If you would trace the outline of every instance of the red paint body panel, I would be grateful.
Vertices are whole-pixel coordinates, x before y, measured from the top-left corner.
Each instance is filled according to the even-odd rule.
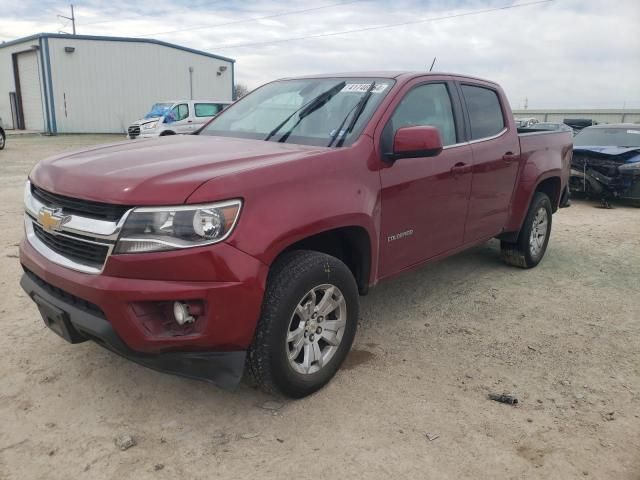
[[[419,126],[413,127],[406,127],[398,129],[395,134],[393,146],[393,150],[395,154],[402,153],[420,151],[428,151],[434,156],[440,153],[443,147],[441,137],[438,129],[434,127]]]
[[[81,152],[63,154],[40,162],[29,176],[34,184],[46,190],[71,197],[132,206],[198,204],[241,197],[244,205],[233,233],[222,243],[206,247],[146,254],[111,255],[100,275],[82,274],[51,263],[24,241],[21,245],[21,263],[48,283],[99,306],[124,342],[133,350],[144,352],[171,350],[244,350],[250,345],[259,316],[270,264],[290,245],[311,235],[342,227],[358,227],[367,234],[371,249],[369,285],[421,264],[449,255],[504,232],[518,231],[538,183],[557,176],[563,189],[567,184],[572,137],[562,132],[518,136],[503,92],[493,83],[465,77],[436,74],[375,74],[371,76],[395,78],[395,83],[353,145],[337,149],[214,136],[176,136],[97,147]],[[460,141],[433,157],[400,159],[392,163],[386,161],[380,146],[383,127],[404,95],[415,85],[427,81],[476,83],[498,89],[508,126],[499,137],[478,142]],[[206,325],[196,334],[179,337],[156,336],[144,328],[136,312],[136,303],[194,299],[205,301]]]
[[[112,256],[103,274],[95,275],[80,273],[52,263],[35,251],[28,241],[23,240],[20,246],[20,261],[26,268],[50,284],[100,307],[118,335],[133,351],[155,353],[166,351],[216,350],[225,351],[244,350],[250,345],[260,310],[268,269],[257,260],[223,243],[208,248],[209,252],[193,250],[187,255],[168,255],[157,253]],[[206,306],[206,317],[204,321],[206,328],[198,334],[176,337],[154,335],[143,327],[142,319],[137,316],[133,304],[140,302],[172,302],[176,300],[203,300]],[[209,279],[202,278],[208,273]]]

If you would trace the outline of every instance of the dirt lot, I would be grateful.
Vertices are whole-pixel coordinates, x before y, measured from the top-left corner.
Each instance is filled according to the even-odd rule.
[[[345,366],[328,387],[310,398],[263,407],[269,398],[245,382],[234,394],[209,385],[158,373],[119,358],[91,342],[70,346],[45,328],[36,309],[19,288],[20,267],[16,252],[22,235],[22,188],[27,173],[40,158],[71,148],[114,140],[107,136],[63,136],[51,137],[11,137],[0,158],[0,284],[3,294],[0,305],[0,479],[223,478],[557,478],[640,479],[640,209],[618,205],[611,211],[581,201],[556,215],[550,247],[541,266],[528,272],[502,265],[495,241],[379,286],[363,299],[362,317],[355,347]],[[515,392],[521,402],[514,407],[487,400],[488,392]],[[120,434],[131,434],[138,444],[124,452],[116,448],[113,440]],[[430,441],[425,434],[440,436]]]

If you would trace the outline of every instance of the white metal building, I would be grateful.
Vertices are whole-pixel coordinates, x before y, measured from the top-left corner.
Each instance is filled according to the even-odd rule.
[[[155,102],[172,99],[203,99],[227,101],[232,100],[234,87],[234,60],[224,57],[160,41],[149,39],[42,33],[0,44],[0,115],[6,128],[33,130],[51,133],[124,133],[131,122],[142,117]]]

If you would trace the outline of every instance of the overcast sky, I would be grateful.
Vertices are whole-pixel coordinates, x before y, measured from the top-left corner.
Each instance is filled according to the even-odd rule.
[[[572,108],[640,108],[640,0],[558,0],[496,11],[486,10],[532,3],[536,0],[376,1],[313,0],[302,2],[263,0],[241,2],[166,0],[136,2],[129,0],[79,0],[75,4],[78,34],[125,36],[154,38],[230,57],[236,59],[236,80],[252,88],[275,78],[314,73],[373,70],[426,70],[437,56],[435,70],[468,74],[495,80],[504,87],[514,108],[521,108],[527,98],[529,108],[567,107]],[[69,15],[68,3],[48,0],[2,0],[0,20],[0,42],[40,32],[72,31],[69,22],[56,18],[57,14]],[[348,31],[381,26],[361,32],[341,33]]]

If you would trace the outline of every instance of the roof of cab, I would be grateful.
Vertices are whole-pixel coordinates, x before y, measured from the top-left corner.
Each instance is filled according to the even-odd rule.
[[[490,80],[472,76],[446,72],[405,71],[359,71],[354,72],[344,72],[295,76],[282,78],[279,80],[305,79],[310,78],[343,78],[347,77],[358,78],[368,78],[366,77],[377,78],[402,79],[409,80],[416,77],[435,76],[449,76],[458,78],[464,80],[472,80],[485,82],[497,85],[496,83]]]

